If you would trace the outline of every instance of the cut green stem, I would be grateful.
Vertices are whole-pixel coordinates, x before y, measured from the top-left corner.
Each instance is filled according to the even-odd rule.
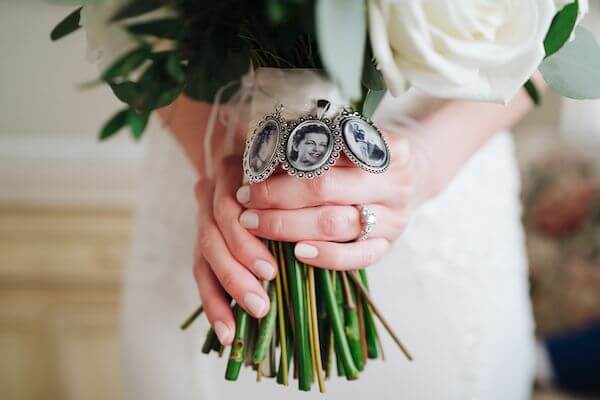
[[[234,340],[232,344],[228,362],[225,375],[226,380],[234,381],[238,378],[240,370],[245,358],[245,345],[248,329],[249,316],[237,303],[234,308],[236,319],[236,330]]]

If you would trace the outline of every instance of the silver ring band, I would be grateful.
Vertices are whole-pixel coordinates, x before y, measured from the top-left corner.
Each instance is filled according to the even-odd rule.
[[[359,238],[356,240],[366,240],[371,232],[372,232],[375,226],[376,222],[376,215],[373,211],[362,205],[356,206],[359,211],[360,217],[361,230]]]

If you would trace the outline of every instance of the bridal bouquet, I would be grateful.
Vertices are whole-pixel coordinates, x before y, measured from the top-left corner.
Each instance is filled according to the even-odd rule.
[[[250,103],[251,112],[244,166],[245,177],[250,183],[265,180],[279,166],[301,179],[315,178],[326,172],[343,153],[361,169],[382,174],[391,160],[385,139],[370,119],[387,90],[396,97],[411,87],[430,96],[507,103],[523,86],[536,105],[541,98],[531,77],[538,69],[549,86],[562,95],[577,99],[600,98],[600,48],[591,34],[578,24],[587,11],[587,0],[456,1],[444,0],[262,0],[258,1],[224,0],[88,0],[56,26],[50,36],[55,41],[84,26],[88,40],[88,57],[103,68],[95,83],[107,84],[124,105],[100,130],[100,139],[108,139],[127,126],[135,139],[141,138],[152,111],[170,104],[182,94],[199,101]],[[291,363],[301,390],[310,390],[315,376],[322,392],[334,360],[339,376],[356,379],[368,360],[383,356],[375,321],[379,319],[409,360],[410,356],[372,301],[365,271],[336,272],[303,264],[294,256],[292,243],[265,241],[279,265],[275,280],[264,285],[272,302],[267,316],[259,320],[252,319],[239,305],[234,305],[237,326],[225,377],[235,381],[243,364],[254,367],[258,377],[273,377],[286,386]],[[323,142],[323,152],[303,151],[298,145],[308,135]],[[206,337],[203,352],[224,351],[212,329]],[[373,217],[366,211],[362,216],[366,236]],[[189,325],[202,311],[201,307],[183,326]]]

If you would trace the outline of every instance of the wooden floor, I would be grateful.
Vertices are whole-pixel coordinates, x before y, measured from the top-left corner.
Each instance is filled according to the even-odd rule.
[[[120,272],[126,260],[132,216],[128,210],[43,209],[0,207],[0,400],[122,400],[119,365],[118,330],[118,309]],[[536,394],[535,400],[568,400],[574,398],[555,393],[545,392]]]
[[[101,400],[122,398],[118,357],[117,318],[120,271],[127,255],[131,214],[127,211],[30,209],[0,207],[0,354],[0,399],[30,400],[45,399]]]

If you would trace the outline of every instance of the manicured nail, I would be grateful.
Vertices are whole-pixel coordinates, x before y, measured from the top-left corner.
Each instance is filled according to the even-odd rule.
[[[250,188],[248,185],[244,185],[237,190],[236,195],[237,201],[243,204],[244,204],[250,201]]]
[[[256,317],[262,317],[264,311],[266,307],[266,303],[262,298],[257,295],[253,293],[247,293],[244,297],[244,302],[248,310]]]
[[[313,258],[317,257],[318,253],[318,249],[315,247],[307,244],[297,243],[294,249],[294,252],[297,257],[304,258]]]
[[[229,329],[222,321],[218,320],[213,323],[213,328],[221,344],[223,344],[226,339],[228,338],[229,334]]]
[[[260,259],[255,261],[254,266],[259,275],[264,279],[268,279],[269,280],[273,278],[275,274],[275,270],[273,266],[268,262]]]
[[[259,220],[258,216],[259,215],[254,212],[247,210],[240,215],[239,220],[240,224],[244,227],[248,229],[257,229],[259,224]]]

